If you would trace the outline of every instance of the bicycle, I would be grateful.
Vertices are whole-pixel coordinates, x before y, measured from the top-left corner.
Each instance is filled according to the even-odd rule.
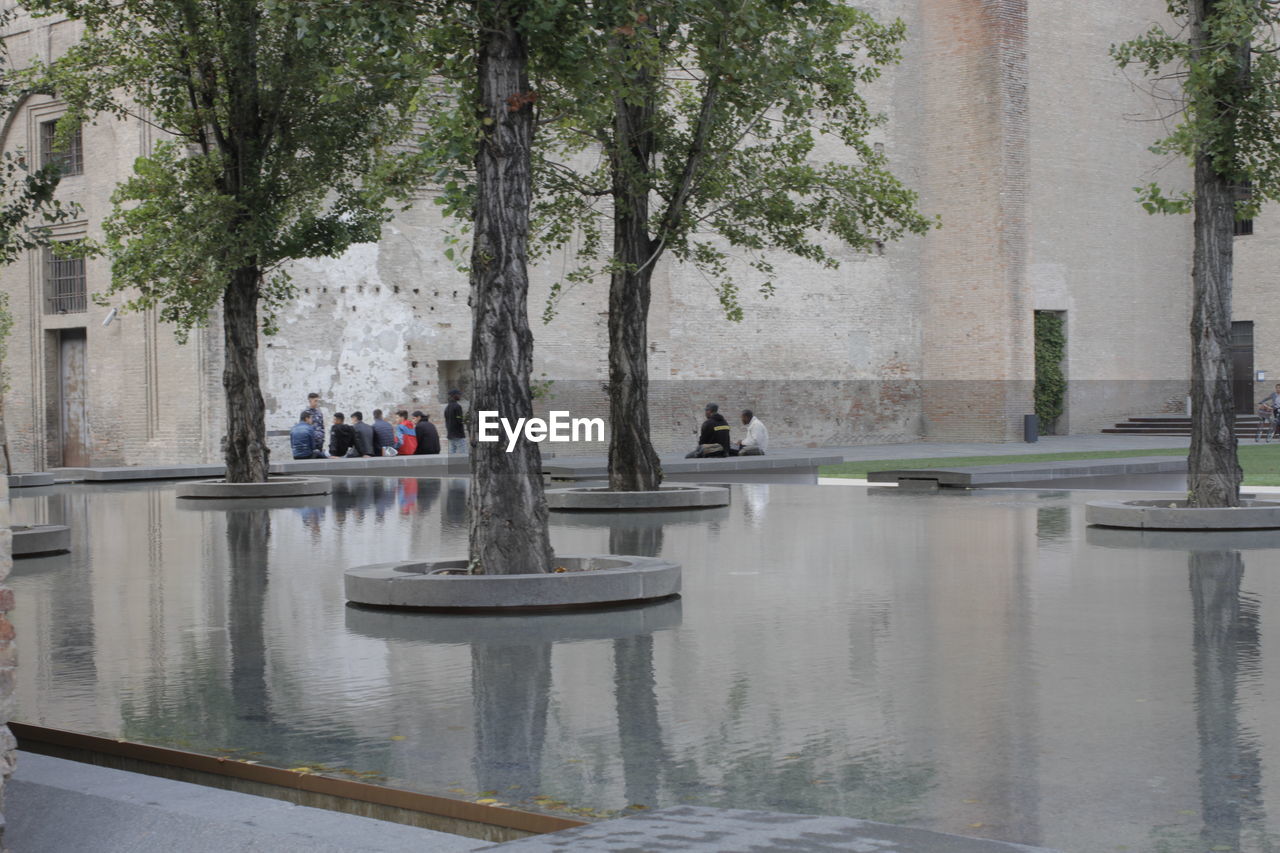
[[[1268,405],[1259,405],[1256,411],[1259,421],[1255,436],[1255,442],[1264,441],[1268,443],[1280,432],[1280,422],[1277,418],[1275,409]]]

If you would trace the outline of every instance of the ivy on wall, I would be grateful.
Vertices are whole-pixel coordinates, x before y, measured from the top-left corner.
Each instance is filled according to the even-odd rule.
[[[1051,434],[1055,421],[1063,414],[1066,386],[1066,381],[1062,366],[1065,355],[1065,319],[1063,315],[1055,312],[1034,312],[1035,371],[1034,403],[1039,422],[1039,434]]]

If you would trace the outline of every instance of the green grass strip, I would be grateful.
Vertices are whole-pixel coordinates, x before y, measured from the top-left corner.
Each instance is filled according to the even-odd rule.
[[[967,467],[1004,464],[1154,456],[1186,456],[1187,450],[1183,448],[1148,449],[1021,454],[987,456],[861,460],[820,467],[819,476],[827,477],[865,479],[870,471],[948,467]],[[1242,440],[1237,453],[1245,476],[1245,485],[1280,485],[1280,443],[1256,445],[1250,440]]]

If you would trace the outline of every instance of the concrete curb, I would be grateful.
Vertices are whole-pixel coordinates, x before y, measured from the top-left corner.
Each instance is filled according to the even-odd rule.
[[[430,574],[434,572],[466,569],[466,560],[427,562],[402,561],[352,568],[344,574],[347,601],[371,606],[474,611],[589,607],[666,598],[679,593],[681,586],[681,565],[656,558],[613,555],[557,555],[556,565],[570,570],[563,573],[538,573],[499,575]]]
[[[548,508],[552,510],[577,511],[663,510],[726,506],[730,500],[730,491],[726,488],[717,486],[684,485],[680,486],[663,486],[655,491],[623,492],[611,491],[606,487],[575,487],[550,489],[545,492]]]
[[[682,601],[678,596],[661,601],[601,609],[563,612],[551,620],[538,613],[423,613],[404,610],[377,609],[355,605],[348,606],[344,614],[347,631],[379,640],[420,644],[462,644],[473,643],[522,646],[537,643],[556,643],[607,640],[646,635],[679,627],[682,623]]]
[[[32,473],[18,473],[8,475],[8,488],[22,488],[55,485],[55,475],[47,472],[34,472]]]
[[[176,496],[180,498],[223,499],[287,498],[329,494],[332,484],[327,478],[305,477],[274,477],[263,483],[228,483],[223,480],[205,480],[178,484],[175,488]]]
[[[1197,531],[1222,531],[1280,529],[1280,502],[1271,501],[1243,500],[1240,507],[1217,508],[1187,507],[1184,500],[1136,500],[1132,501],[1094,501],[1086,504],[1086,524],[1107,527],[1137,529]]]
[[[12,537],[13,558],[20,558],[38,556],[69,551],[71,543],[70,528],[64,525],[15,525],[11,527]]]

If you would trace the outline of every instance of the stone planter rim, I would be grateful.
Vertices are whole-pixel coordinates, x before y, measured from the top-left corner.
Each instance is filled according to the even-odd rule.
[[[44,524],[20,524],[10,526],[12,537],[12,557],[16,559],[52,555],[70,551],[71,545],[70,529],[67,525]]]
[[[573,486],[548,489],[545,491],[548,509],[558,511],[616,511],[693,509],[724,506],[730,503],[730,491],[727,487],[699,484],[661,485],[658,490],[638,491],[612,491],[606,486]]]
[[[239,499],[301,497],[328,494],[333,487],[329,478],[295,476],[272,476],[264,483],[229,483],[222,479],[211,479],[191,481],[180,483],[175,487],[176,496],[180,498],[221,499]]]
[[[1137,499],[1125,501],[1109,500],[1091,501],[1086,504],[1086,524],[1121,529],[1225,532],[1274,529],[1280,529],[1280,501],[1254,500],[1242,500],[1239,507],[1187,507],[1184,499]]]
[[[681,565],[657,558],[622,555],[557,555],[555,563],[572,569],[582,565],[605,561],[611,565],[591,571],[580,571],[494,575],[433,575],[432,569],[465,568],[466,560],[408,560],[357,567],[346,571],[344,581],[347,601],[367,606],[482,613],[487,612],[555,610],[628,604],[670,597],[679,593]]]

